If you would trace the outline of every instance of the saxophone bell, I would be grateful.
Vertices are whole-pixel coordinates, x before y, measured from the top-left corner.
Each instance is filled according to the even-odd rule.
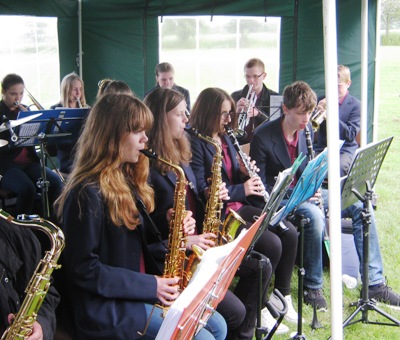
[[[238,230],[240,226],[244,226],[247,224],[246,223],[238,213],[231,209],[229,209],[229,213],[227,217],[225,219],[222,227],[220,244],[225,244],[230,242],[234,240],[236,236]]]

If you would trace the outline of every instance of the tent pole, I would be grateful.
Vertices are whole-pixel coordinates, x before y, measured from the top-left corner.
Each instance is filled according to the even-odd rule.
[[[327,120],[328,169],[328,183],[340,183],[340,176],[338,163],[340,165],[339,137],[338,87],[337,64],[338,66],[337,55],[336,15],[336,2],[329,0],[323,0],[323,23],[325,82],[327,109],[329,116]],[[331,322],[332,340],[343,339],[342,319],[343,315],[342,279],[341,228],[336,227],[341,225],[341,194],[339,185],[330,185],[328,194],[329,208],[329,225],[331,250],[330,265],[331,313]]]
[[[78,57],[79,61],[79,75],[82,80],[83,78],[83,74],[82,55],[83,55],[82,48],[82,0],[78,0],[78,30],[79,38],[78,36],[79,48],[79,53]]]
[[[367,144],[368,118],[368,0],[362,0],[361,5],[361,139],[360,137],[361,148]]]
[[[380,71],[381,57],[380,53],[381,47],[380,48],[381,40],[380,36],[381,16],[380,17],[381,9],[381,0],[377,0],[376,15],[376,35],[375,58],[375,67],[374,98],[373,122],[373,142],[378,141],[378,131],[379,109],[379,100],[380,78]]]

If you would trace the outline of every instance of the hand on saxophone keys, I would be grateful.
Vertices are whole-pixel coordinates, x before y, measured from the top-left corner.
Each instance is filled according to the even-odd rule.
[[[173,303],[178,297],[180,293],[179,290],[179,286],[178,284],[180,279],[179,277],[175,277],[169,278],[165,277],[155,276],[157,283],[157,297],[162,304],[162,305],[167,306],[167,307],[172,305]]]
[[[187,211],[187,213],[183,220],[183,228],[185,235],[192,235],[195,233],[196,227],[196,220],[191,216],[193,215],[192,211]]]
[[[195,245],[199,247],[204,250],[206,250],[215,246],[216,246],[216,241],[217,237],[218,236],[213,233],[209,232],[208,233],[204,233],[199,235],[192,235],[188,236],[187,248],[188,250],[192,250],[192,246]]]
[[[33,324],[31,332],[29,335],[30,336],[26,339],[32,340],[30,339],[43,339],[43,332],[42,327],[37,320]],[[9,314],[7,318],[9,324],[10,326],[13,322],[15,318],[15,314],[11,314],[13,313]]]

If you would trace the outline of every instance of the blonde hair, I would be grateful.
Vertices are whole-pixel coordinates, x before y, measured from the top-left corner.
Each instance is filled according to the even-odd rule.
[[[83,108],[87,106],[84,90],[84,84],[83,80],[75,73],[73,72],[69,74],[68,74],[62,79],[61,86],[61,105],[64,107],[69,108],[69,95],[71,92],[73,88],[74,81],[79,81],[82,85],[82,95],[80,99],[80,102]]]
[[[263,71],[261,72],[265,72],[265,66],[262,60],[258,58],[250,58],[246,63],[244,67],[244,72],[246,69],[247,68],[258,67]]]
[[[80,186],[81,194],[83,188],[89,185],[98,185],[102,198],[107,206],[110,218],[115,225],[119,226],[123,225],[129,229],[135,229],[140,222],[139,213],[132,190],[135,190],[144,203],[148,211],[152,211],[154,207],[154,192],[147,182],[149,171],[149,163],[147,157],[140,153],[138,163],[123,163],[122,158],[121,143],[127,133],[151,129],[153,118],[151,112],[140,100],[130,95],[122,94],[109,94],[101,97],[91,110],[86,123],[77,144],[76,155],[73,167],[62,193],[55,204],[58,217],[62,221],[63,209],[67,197],[72,190]]]
[[[351,73],[349,67],[342,65],[338,65],[338,78],[339,82],[344,83],[349,83],[351,80]]]

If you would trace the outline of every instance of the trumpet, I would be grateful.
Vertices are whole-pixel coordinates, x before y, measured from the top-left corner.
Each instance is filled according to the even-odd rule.
[[[44,110],[44,108],[33,96],[28,90],[25,86],[24,90],[28,95],[30,99],[37,108],[39,110]]]
[[[244,137],[245,135],[245,129],[249,122],[249,118],[248,114],[250,109],[252,105],[251,104],[255,105],[255,92],[252,91],[253,85],[252,83],[249,87],[248,92],[245,99],[246,100],[247,108],[246,113],[245,111],[245,107],[243,107],[239,115],[238,120],[238,128],[237,133],[239,137]]]
[[[317,107],[313,112],[311,116],[311,121],[312,127],[314,132],[318,130],[320,126],[320,125],[326,118],[326,108],[324,107]]]

